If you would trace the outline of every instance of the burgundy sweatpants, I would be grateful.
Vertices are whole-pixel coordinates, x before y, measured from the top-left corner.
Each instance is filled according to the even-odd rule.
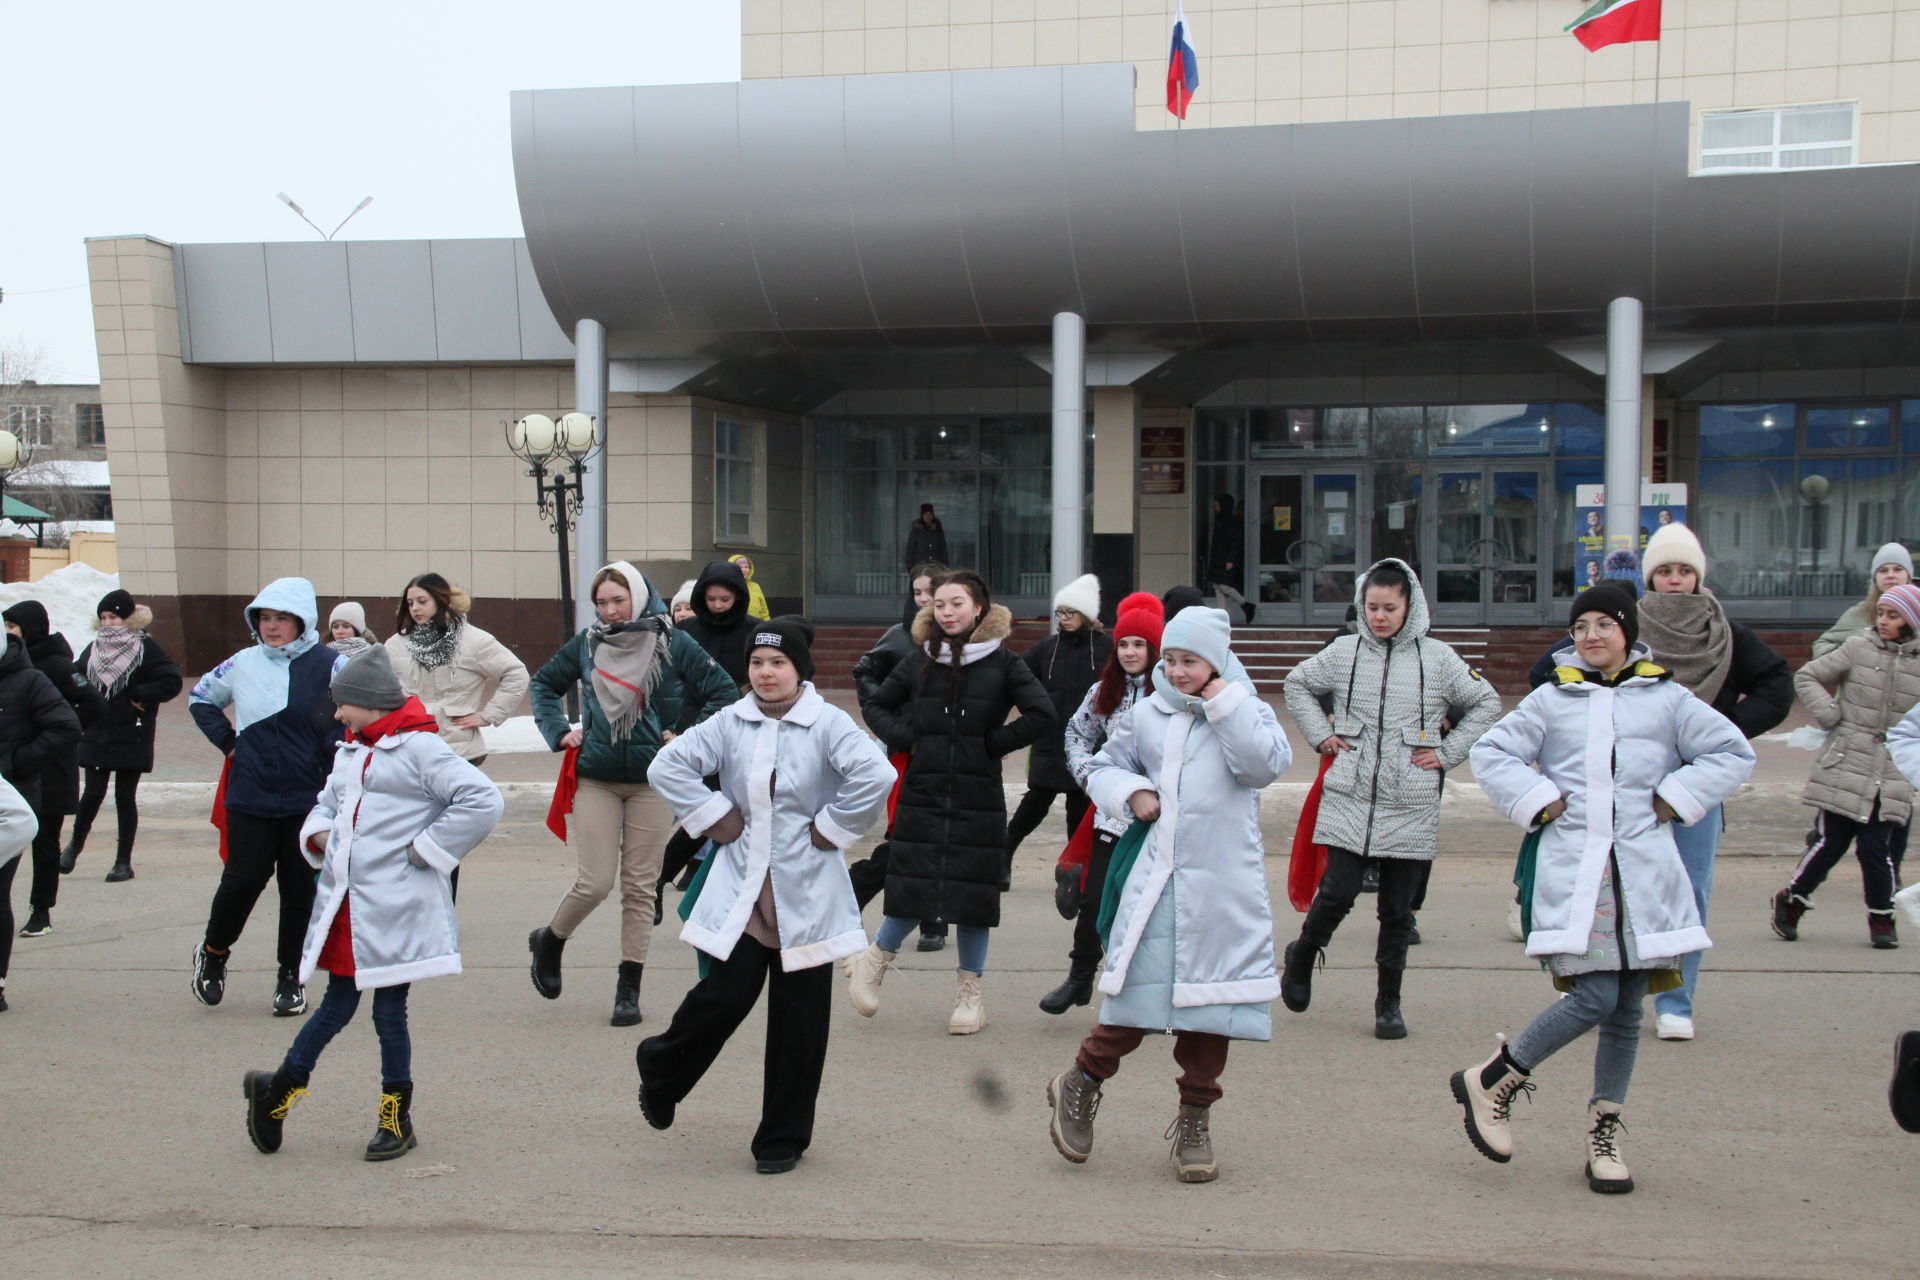
[[[1218,1081],[1226,1064],[1230,1042],[1227,1037],[1204,1032],[1175,1031],[1173,1059],[1183,1070],[1176,1079],[1182,1103],[1208,1108],[1224,1095]],[[1098,1024],[1082,1043],[1077,1055],[1077,1066],[1088,1075],[1102,1082],[1117,1073],[1121,1058],[1137,1049],[1148,1032],[1138,1028]]]

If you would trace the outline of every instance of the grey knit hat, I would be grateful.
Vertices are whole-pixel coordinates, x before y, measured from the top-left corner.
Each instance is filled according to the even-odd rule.
[[[407,697],[395,675],[386,648],[376,645],[355,656],[333,676],[330,687],[331,698],[335,704],[347,704],[374,710],[396,710],[404,704]]]

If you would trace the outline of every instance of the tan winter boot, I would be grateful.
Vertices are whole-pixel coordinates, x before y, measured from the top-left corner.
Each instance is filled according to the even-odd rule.
[[[983,1030],[988,1023],[984,1009],[981,982],[982,974],[958,969],[959,985],[955,1007],[950,1019],[948,1029],[950,1035],[970,1035]]]
[[[1586,1136],[1586,1175],[1591,1189],[1596,1192],[1613,1194],[1633,1192],[1634,1184],[1619,1148],[1619,1136],[1624,1128],[1620,1104],[1603,1100],[1592,1103],[1589,1109],[1590,1127]]]
[[[1050,1133],[1055,1148],[1070,1162],[1083,1163],[1088,1159],[1093,1145],[1093,1124],[1101,1097],[1101,1082],[1074,1065],[1048,1082],[1047,1097],[1052,1110]]]
[[[1219,1175],[1211,1144],[1209,1126],[1209,1108],[1182,1103],[1175,1119],[1163,1136],[1172,1140],[1171,1158],[1175,1164],[1177,1180],[1186,1183],[1210,1182]]]
[[[1499,1049],[1484,1063],[1452,1075],[1450,1083],[1454,1097],[1463,1107],[1466,1132],[1475,1147],[1491,1160],[1503,1163],[1510,1161],[1513,1150],[1510,1116],[1511,1104],[1517,1093],[1534,1089],[1527,1075],[1510,1057],[1503,1036]]]
[[[892,968],[897,953],[882,950],[876,945],[871,945],[866,950],[852,957],[848,966],[848,995],[853,1006],[862,1017],[872,1017],[880,1006],[880,994],[885,972]]]

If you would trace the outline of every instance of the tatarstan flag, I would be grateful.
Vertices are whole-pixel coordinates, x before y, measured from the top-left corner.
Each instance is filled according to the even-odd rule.
[[[1618,43],[1659,40],[1661,32],[1661,0],[1597,0],[1567,28],[1590,52]]]

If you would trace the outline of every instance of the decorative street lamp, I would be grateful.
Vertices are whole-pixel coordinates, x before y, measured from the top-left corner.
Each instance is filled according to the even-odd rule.
[[[556,421],[542,414],[532,414],[504,424],[508,450],[525,463],[536,482],[539,514],[557,536],[561,603],[561,643],[573,635],[574,612],[569,544],[569,534],[581,504],[582,478],[588,470],[588,460],[599,451],[597,421],[587,413],[569,412]]]
[[[1820,567],[1820,545],[1821,505],[1831,493],[1831,483],[1824,475],[1812,474],[1803,478],[1798,485],[1810,508],[1809,526],[1812,557],[1812,570],[1816,580],[1810,586],[1810,591],[1817,591],[1817,578]]]
[[[4,494],[6,481],[14,474],[30,466],[33,460],[34,449],[31,441],[24,440],[7,430],[0,430],[0,518],[4,518]]]

